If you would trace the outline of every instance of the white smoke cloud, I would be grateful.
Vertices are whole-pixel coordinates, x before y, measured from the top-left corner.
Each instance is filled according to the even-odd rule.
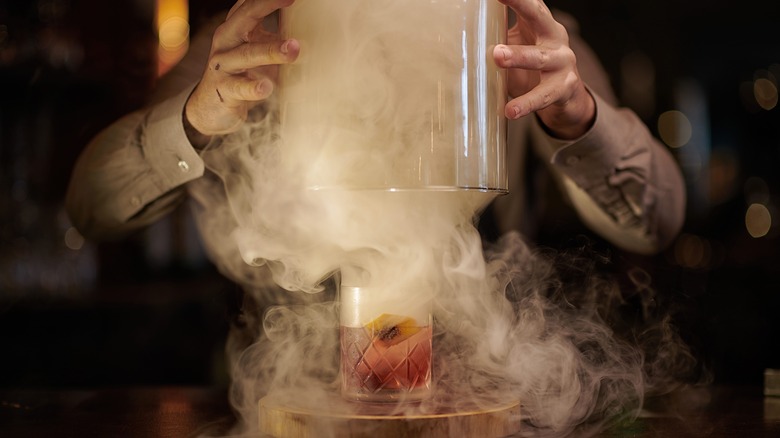
[[[533,250],[515,233],[485,251],[473,221],[495,195],[488,191],[442,190],[459,184],[460,175],[494,174],[457,157],[453,151],[484,152],[490,146],[482,136],[469,145],[469,135],[500,131],[502,120],[472,127],[471,110],[487,111],[487,103],[471,95],[457,96],[461,82],[498,83],[498,71],[459,71],[465,61],[459,49],[471,32],[451,32],[471,16],[455,6],[469,2],[431,2],[423,12],[419,2],[404,1],[346,2],[333,12],[333,5],[314,1],[292,10],[301,23],[326,22],[330,31],[306,39],[306,28],[288,30],[301,41],[300,70],[283,71],[279,97],[253,112],[251,122],[203,156],[210,170],[222,180],[225,190],[201,191],[199,202],[210,210],[200,222],[210,251],[224,273],[243,285],[266,312],[248,315],[248,327],[231,340],[232,380],[231,401],[242,417],[241,432],[255,433],[260,427],[258,404],[263,397],[318,409],[333,405],[333,394],[339,392],[339,313],[335,293],[342,270],[356,268],[361,283],[400,301],[434,301],[433,394],[421,403],[396,405],[399,412],[423,413],[494,406],[520,400],[524,420],[523,435],[564,436],[576,427],[598,430],[611,422],[637,415],[647,392],[663,392],[676,385],[668,371],[689,368],[693,358],[664,319],[630,340],[616,335],[608,323],[626,293],[606,277],[590,275],[594,261],[584,257],[568,258]],[[649,364],[641,343],[651,339],[660,347]],[[487,61],[488,43],[476,41],[482,52],[469,53]],[[580,272],[577,282],[567,281],[560,271]],[[649,286],[637,280],[637,294],[648,294]],[[484,89],[476,97],[496,90]],[[496,181],[479,181],[489,187]]]
[[[594,265],[605,262],[575,253],[571,256],[532,250],[518,234],[510,234],[485,251],[472,219],[493,195],[458,192],[403,192],[310,190],[278,164],[279,143],[267,137],[275,121],[271,116],[254,125],[225,143],[219,153],[223,169],[212,159],[209,164],[226,180],[236,228],[232,235],[243,257],[236,262],[263,271],[266,267],[278,284],[293,292],[279,291],[273,284],[250,290],[267,308],[250,345],[240,344],[233,352],[231,400],[243,418],[243,432],[256,432],[260,425],[258,402],[269,394],[277,402],[313,408],[349,409],[344,405],[333,406],[333,395],[339,392],[339,308],[334,293],[340,278],[332,276],[343,266],[360,266],[370,274],[368,281],[409,300],[419,299],[420,289],[404,288],[411,283],[424,284],[435,302],[433,396],[421,403],[396,407],[409,414],[437,412],[442,409],[490,407],[517,400],[522,401],[523,436],[565,436],[576,428],[594,431],[639,414],[646,393],[662,393],[677,387],[677,372],[692,369],[695,361],[666,317],[635,330],[635,340],[617,336],[608,324],[624,303],[624,295],[638,294],[643,302],[653,300],[648,278],[635,274],[633,290],[620,289],[615,281],[596,272]],[[649,362],[644,345],[654,346]],[[222,237],[227,248],[234,243]]]

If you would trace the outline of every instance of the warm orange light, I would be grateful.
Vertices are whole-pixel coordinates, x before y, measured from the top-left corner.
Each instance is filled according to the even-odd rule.
[[[157,32],[159,44],[158,51],[158,75],[162,75],[177,63],[184,55],[189,45],[189,33],[188,0],[157,0],[156,9],[155,27]]]

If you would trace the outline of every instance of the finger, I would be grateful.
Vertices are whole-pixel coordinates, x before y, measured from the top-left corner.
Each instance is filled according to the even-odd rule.
[[[516,12],[519,18],[530,21],[539,22],[552,17],[551,11],[542,0],[498,0]]]
[[[254,79],[243,76],[228,76],[221,80],[215,90],[216,98],[224,105],[230,107],[241,105],[245,102],[254,102],[266,99],[272,93],[274,86],[271,80],[265,77],[258,79]]]
[[[541,45],[507,45],[499,44],[494,48],[493,55],[496,65],[503,68],[518,68],[541,71],[549,71],[576,64],[576,60],[572,51],[564,46],[557,48],[552,48]]]
[[[251,41],[253,32],[261,25],[264,18],[276,10],[283,7],[289,6],[295,0],[244,0],[239,3],[236,3],[230,13],[227,20],[216,30],[214,40],[214,49],[221,50],[237,46],[243,43]]]
[[[508,6],[516,13],[518,20],[521,20],[527,26],[533,28],[536,33],[544,36],[554,34],[557,30],[557,23],[554,19],[550,10],[542,0],[498,0],[502,3]]]
[[[228,13],[226,19],[230,19],[230,18],[235,12],[244,2],[246,0],[238,0],[231,8]]]
[[[515,12],[528,19],[537,20],[547,16],[551,16],[550,10],[542,0],[498,0],[502,3],[513,9]]]
[[[257,43],[246,43],[224,52],[214,54],[209,62],[213,70],[233,74],[242,73],[250,69],[262,66],[289,63],[297,59],[300,49],[300,45],[298,41],[293,39],[282,41],[267,42]]]
[[[541,84],[525,94],[509,101],[505,108],[505,114],[508,119],[517,119],[550,106],[559,99],[560,92],[556,87],[546,86]]]

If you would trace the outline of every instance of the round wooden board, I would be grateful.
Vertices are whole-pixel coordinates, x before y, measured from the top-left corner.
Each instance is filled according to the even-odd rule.
[[[464,437],[497,438],[512,435],[519,431],[521,419],[519,402],[466,412],[453,410],[449,412],[445,409],[435,414],[401,415],[392,412],[395,406],[372,403],[351,404],[334,395],[331,400],[318,403],[316,407],[276,400],[270,396],[261,399],[259,405],[259,420],[261,432],[266,436],[277,438],[364,437],[369,438],[392,438],[413,437],[417,438]]]

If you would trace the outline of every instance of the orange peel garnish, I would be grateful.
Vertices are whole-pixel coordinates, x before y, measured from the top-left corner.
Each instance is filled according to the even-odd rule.
[[[414,318],[399,315],[383,313],[365,325],[372,340],[381,342],[388,346],[397,344],[419,332],[421,328],[418,323]]]

